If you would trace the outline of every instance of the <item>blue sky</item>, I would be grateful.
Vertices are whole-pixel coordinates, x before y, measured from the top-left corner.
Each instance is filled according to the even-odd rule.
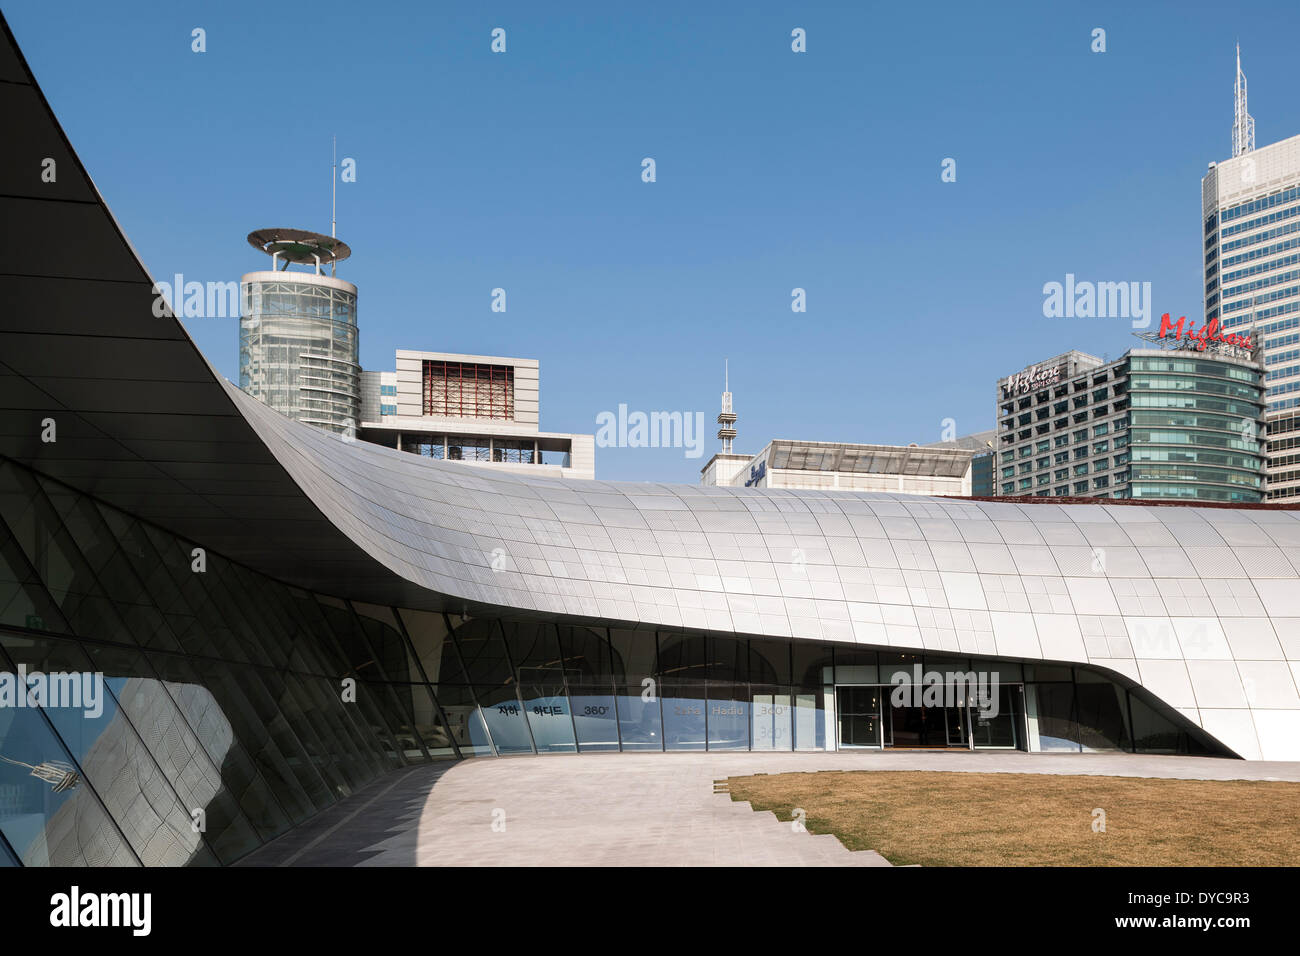
[[[1044,319],[1042,285],[1073,273],[1082,280],[1152,282],[1155,311],[1201,317],[1199,182],[1208,162],[1229,156],[1235,40],[1241,40],[1259,146],[1300,132],[1294,52],[1300,4],[1248,4],[1235,23],[1211,3],[645,4],[3,2],[4,13],[73,144],[154,277],[223,281],[265,266],[243,237],[265,225],[329,231],[330,140],[357,163],[357,182],[339,185],[338,233],[355,251],[338,273],[359,286],[362,366],[391,369],[396,347],[533,357],[542,361],[542,428],[593,433],[601,410],[704,411],[709,431],[705,458],[687,459],[681,449],[597,449],[598,478],[695,482],[713,440],[725,356],[740,418],[737,451],[755,452],[771,437],[856,442],[934,442],[946,417],[963,433],[993,427],[995,380],[1070,347],[1115,356],[1135,344],[1126,319]],[[189,332],[223,375],[237,379],[237,320],[188,319]],[[807,313],[790,312],[792,288],[807,289]],[[207,53],[190,52],[192,28],[207,30]],[[490,52],[492,28],[507,30],[507,53]],[[807,30],[807,53],[790,52],[792,28]],[[507,313],[489,311],[494,287],[507,289]],[[1107,53],[1090,52],[1092,28],[1106,29]],[[656,159],[657,183],[641,182],[641,159]],[[957,160],[957,182],[940,182],[941,161]]]

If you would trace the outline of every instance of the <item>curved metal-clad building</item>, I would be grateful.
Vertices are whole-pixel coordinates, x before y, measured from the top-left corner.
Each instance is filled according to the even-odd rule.
[[[67,142],[6,28],[0,50],[0,95],[15,147],[0,162],[4,273],[0,280],[0,587],[0,816],[0,863],[230,863],[388,770],[413,762],[477,755],[612,750],[881,748],[895,746],[1199,753],[1280,760],[1300,758],[1300,513],[1283,509],[999,502],[877,494],[537,479],[430,460],[344,438],[283,417],[220,379],[172,315],[155,316],[151,281]],[[103,690],[98,714],[83,699],[24,704],[13,679],[36,673],[84,678]],[[933,696],[900,703],[891,695],[899,675],[945,674]],[[991,708],[943,692],[963,673],[995,682]],[[43,159],[57,162],[57,182],[41,181]]]

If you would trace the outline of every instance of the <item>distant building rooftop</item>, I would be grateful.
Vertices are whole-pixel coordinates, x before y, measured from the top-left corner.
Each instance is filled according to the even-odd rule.
[[[996,447],[997,429],[990,429],[986,431],[974,433],[948,441],[929,443],[921,447],[930,448],[949,448],[966,450],[978,453],[991,451]]]
[[[771,444],[770,467],[775,469],[901,475],[959,477],[969,469],[971,454],[960,449],[911,446],[814,442],[793,440],[774,440]]]

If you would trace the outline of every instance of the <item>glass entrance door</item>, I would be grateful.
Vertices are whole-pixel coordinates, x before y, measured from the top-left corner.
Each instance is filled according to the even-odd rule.
[[[892,737],[892,746],[898,748],[918,747],[930,748],[965,747],[966,743],[963,735],[964,717],[960,708],[912,706],[891,707]]]
[[[904,748],[969,749],[973,743],[975,748],[1023,748],[1023,709],[1018,685],[1002,685],[999,689],[998,709],[995,716],[985,716],[976,706],[963,701],[953,706],[893,705],[891,697],[892,686],[836,685],[835,692],[839,748]]]
[[[981,748],[1026,749],[1020,728],[1023,717],[1019,707],[1022,691],[1018,685],[1002,685],[999,689],[997,715],[990,716],[981,712],[978,706],[971,708],[971,723],[975,746]]]
[[[896,748],[964,748],[968,746],[965,730],[967,723],[966,709],[962,706],[952,707],[938,706],[932,707],[917,705],[893,706],[886,697],[886,745]]]
[[[838,718],[840,748],[881,748],[881,688],[869,686],[837,686],[836,691],[836,711]]]
[[[948,747],[956,747],[967,748],[969,744],[965,730],[967,726],[968,712],[966,705],[959,705],[945,708],[947,738],[946,742]]]

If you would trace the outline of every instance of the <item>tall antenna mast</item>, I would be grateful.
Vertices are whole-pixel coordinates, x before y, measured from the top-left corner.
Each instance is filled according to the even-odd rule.
[[[738,416],[733,412],[732,394],[729,389],[729,360],[724,360],[724,390],[721,400],[721,409],[716,420],[720,426],[717,437],[722,441],[722,454],[731,454],[733,441],[737,434],[735,426]]]
[[[336,239],[336,205],[337,183],[337,160],[336,151],[337,138],[335,135],[332,139],[332,199],[331,222],[331,237]],[[331,276],[334,276],[334,263],[331,261]]]
[[[1236,78],[1234,91],[1235,105],[1234,122],[1232,132],[1232,157],[1236,157],[1255,150],[1255,126],[1253,117],[1248,113],[1247,100],[1247,81],[1240,64],[1240,46],[1238,42],[1236,49]]]

